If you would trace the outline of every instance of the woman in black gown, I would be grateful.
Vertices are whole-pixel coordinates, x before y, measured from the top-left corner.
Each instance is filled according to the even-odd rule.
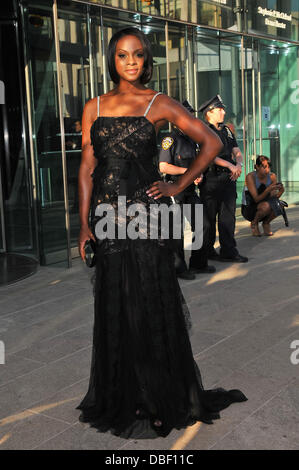
[[[115,34],[110,41],[108,52],[108,62],[111,79],[117,84],[115,89],[100,97],[91,100],[85,105],[82,121],[82,159],[79,174],[79,195],[81,228],[79,238],[80,255],[84,259],[84,243],[91,238],[97,242],[96,278],[94,287],[95,310],[91,372],[88,392],[79,406],[81,413],[80,420],[89,423],[101,431],[108,431],[126,438],[165,436],[174,428],[178,429],[199,421],[210,423],[219,416],[219,411],[233,402],[245,401],[246,397],[238,390],[204,390],[198,368],[193,358],[186,322],[186,306],[176,276],[170,240],[159,237],[152,239],[146,227],[138,238],[119,235],[135,221],[132,214],[123,216],[123,210],[117,203],[126,196],[126,209],[137,203],[149,215],[151,207],[162,202],[169,204],[170,198],[194,181],[220,151],[222,144],[216,135],[204,124],[173,99],[149,89],[144,86],[151,78],[153,63],[149,42],[142,32],[134,28],[128,28]],[[154,160],[157,155],[156,132],[166,121],[170,121],[200,145],[200,154],[186,173],[174,185],[161,182]],[[97,234],[97,227],[105,215],[98,210],[104,202],[115,210],[115,235],[102,239]]]

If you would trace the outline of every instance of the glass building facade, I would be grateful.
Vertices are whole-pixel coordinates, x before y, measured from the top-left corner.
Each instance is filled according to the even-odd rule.
[[[135,25],[149,36],[154,55],[154,72],[149,87],[167,94],[180,101],[187,99],[197,109],[202,102],[219,93],[227,106],[226,122],[232,125],[245,159],[244,172],[238,183],[239,203],[245,174],[253,169],[256,156],[261,153],[270,157],[275,171],[287,190],[286,201],[299,202],[299,0],[217,0],[213,1],[189,0],[39,0],[5,1],[0,5],[0,99],[1,107],[0,128],[1,162],[0,171],[0,252],[13,252],[35,258],[41,264],[64,263],[70,267],[74,256],[78,256],[77,241],[79,228],[77,178],[81,155],[81,117],[84,105],[90,99],[111,89],[113,85],[108,74],[106,53],[109,40],[116,30]],[[161,130],[161,137],[168,128]]]

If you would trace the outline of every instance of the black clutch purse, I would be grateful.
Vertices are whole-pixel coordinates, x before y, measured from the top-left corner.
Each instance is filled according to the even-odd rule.
[[[96,262],[96,244],[94,240],[92,239],[90,239],[86,241],[84,246],[85,252],[85,262],[87,266],[91,268],[91,267],[95,266]]]

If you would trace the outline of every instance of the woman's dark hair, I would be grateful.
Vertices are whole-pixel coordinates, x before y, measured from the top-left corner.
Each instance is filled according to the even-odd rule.
[[[142,44],[144,56],[144,70],[140,78],[140,83],[144,84],[148,83],[151,79],[153,70],[153,58],[151,50],[151,46],[149,40],[143,32],[137,28],[133,27],[129,27],[121,30],[115,33],[112,37],[109,43],[107,56],[108,58],[108,67],[111,79],[115,84],[119,84],[119,76],[116,70],[115,64],[116,44],[122,37],[130,35],[134,36],[138,38]]]
[[[256,161],[255,166],[260,167],[265,160],[269,165],[270,169],[271,168],[271,164],[270,159],[266,156],[262,155],[258,155]]]

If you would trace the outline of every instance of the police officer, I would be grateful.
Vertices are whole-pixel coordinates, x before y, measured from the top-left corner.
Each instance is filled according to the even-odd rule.
[[[198,145],[176,127],[172,132],[166,135],[161,142],[161,149],[159,155],[159,168],[161,172],[166,174],[166,181],[176,181],[178,177],[186,171],[196,156]],[[183,232],[180,240],[175,240],[175,260],[177,276],[186,279],[194,279],[196,273],[211,273],[216,271],[215,266],[208,266],[208,258],[207,247],[209,228],[209,222],[207,216],[204,211],[203,218],[203,244],[201,249],[192,250],[188,271],[184,255],[184,243]],[[189,186],[174,198],[176,203],[180,204],[182,210],[183,204],[190,204],[191,208],[191,213],[187,217],[191,227],[192,232],[195,232],[195,209],[196,205],[201,203],[200,199],[196,191],[196,185],[201,182],[202,177],[199,177]],[[190,113],[196,112],[186,100],[182,104]]]
[[[248,258],[239,254],[234,236],[235,228],[235,216],[237,192],[236,191],[236,181],[242,173],[243,157],[236,140],[235,137],[229,127],[224,125],[225,107],[220,95],[216,96],[207,101],[200,106],[199,111],[202,111],[205,119],[220,138],[224,145],[221,154],[216,157],[213,162],[205,172],[203,181],[201,185],[201,198],[208,215],[210,224],[210,237],[208,249],[208,255],[209,259],[215,259],[220,261],[235,262],[243,263],[248,261]],[[218,227],[220,247],[219,255],[214,248],[216,233],[216,217],[218,214]]]

